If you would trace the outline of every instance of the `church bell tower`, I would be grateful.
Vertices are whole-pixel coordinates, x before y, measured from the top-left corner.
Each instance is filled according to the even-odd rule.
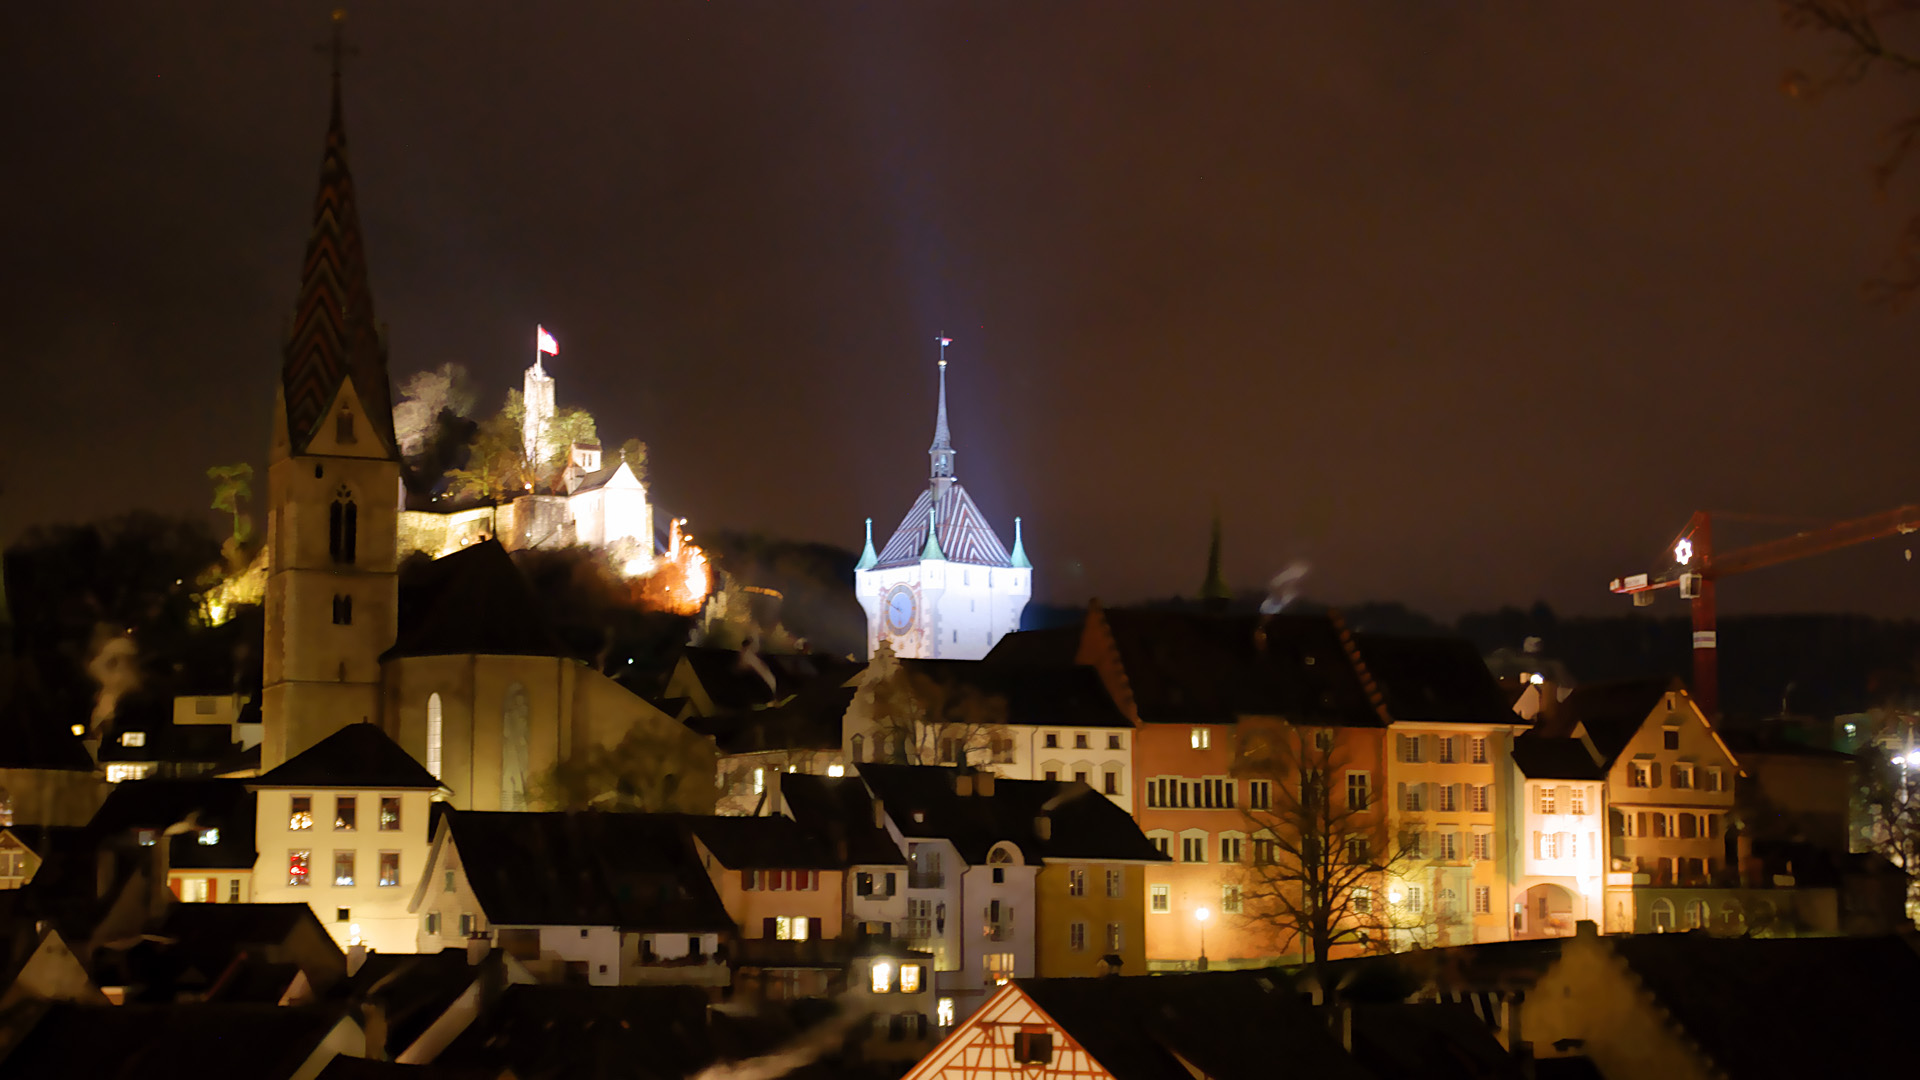
[[[299,294],[287,337],[275,403],[268,473],[268,577],[265,612],[262,769],[270,769],[347,725],[380,718],[380,656],[395,641],[397,610],[397,527],[401,496],[400,461],[394,434],[384,334],[375,320],[342,122],[339,29],[336,15],[331,111]]]

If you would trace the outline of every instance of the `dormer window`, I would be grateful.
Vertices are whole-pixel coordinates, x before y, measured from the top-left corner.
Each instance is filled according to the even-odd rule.
[[[356,440],[352,412],[343,408],[336,416],[336,441],[340,443],[354,443]]]

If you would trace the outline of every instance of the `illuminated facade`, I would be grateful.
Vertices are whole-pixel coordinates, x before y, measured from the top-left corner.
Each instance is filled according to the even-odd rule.
[[[1032,572],[1016,517],[1014,546],[1010,554],[955,475],[954,458],[947,421],[945,382],[946,361],[942,358],[935,437],[930,449],[931,479],[884,548],[876,552],[869,518],[865,547],[856,568],[855,593],[867,615],[869,656],[886,639],[897,656],[907,658],[981,659],[1004,635],[1018,629],[1022,612],[1032,593]]]

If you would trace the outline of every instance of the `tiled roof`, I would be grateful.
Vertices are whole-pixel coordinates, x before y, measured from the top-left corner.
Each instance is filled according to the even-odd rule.
[[[551,627],[527,579],[497,540],[487,540],[443,557],[403,581],[399,594],[399,626],[395,644],[382,658],[476,654],[566,657],[572,654]]]
[[[690,816],[683,820],[725,869],[837,869],[845,865],[820,838],[791,818],[776,816]]]
[[[1545,735],[1571,735],[1577,725],[1583,726],[1600,754],[1603,765],[1610,767],[1660,703],[1662,696],[1676,686],[1670,679],[1643,679],[1588,684],[1575,688],[1563,702],[1550,721],[1542,725]]]
[[[1147,722],[1231,722],[1242,716],[1274,716],[1296,722],[1342,726],[1381,726],[1384,722],[1370,702],[1332,619],[1322,615],[1227,616],[1139,609],[1110,609],[1102,616],[1112,633],[1139,716]]]
[[[1394,721],[1411,721],[1519,724],[1499,685],[1472,643],[1464,638],[1356,634],[1353,639],[1369,674],[1375,679]]]
[[[1128,728],[1133,724],[1116,706],[1094,668],[1070,664],[1052,667],[998,665],[977,661],[908,659],[899,662],[910,674],[929,678],[942,687],[969,690],[1005,707],[1004,721],[997,717],[994,722],[1025,726]]]
[[[1511,753],[1514,761],[1524,775],[1532,779],[1596,780],[1605,778],[1606,770],[1581,739],[1569,737],[1555,737],[1529,732],[1514,739]]]
[[[1009,569],[1012,565],[1009,553],[958,480],[945,484],[939,498],[938,514],[934,532],[941,551],[949,562]],[[912,507],[880,554],[876,568],[881,569],[914,564],[920,561],[928,536],[928,516],[934,506],[934,484],[921,491]]]
[[[846,862],[850,865],[905,865],[905,858],[899,846],[884,828],[876,824],[871,795],[866,786],[857,776],[827,777],[804,774],[785,774],[780,777],[780,791],[788,811],[798,823],[828,844],[837,854],[840,843],[846,844]]]
[[[948,839],[969,864],[981,864],[994,843],[1012,841],[1030,863],[1046,859],[1078,859],[1162,862],[1169,861],[1145,837],[1133,817],[1082,782],[994,779],[992,795],[958,794],[956,781],[974,771],[951,767],[862,764],[855,767],[903,836]],[[1039,836],[1039,819],[1049,820],[1048,837]]]
[[[1909,941],[1899,937],[1763,939],[1723,938],[1691,933],[1608,937],[1606,941],[1670,1017],[1726,1077],[1883,1076],[1894,1063],[1913,1059],[1912,1018],[1920,1007],[1920,955]]]
[[[374,723],[351,723],[258,778],[239,782],[255,787],[290,788],[344,788],[400,790],[437,790],[443,785]]]
[[[612,926],[639,931],[728,931],[733,925],[699,862],[685,822],[680,815],[607,813],[447,811],[445,817],[464,872],[489,921],[502,926]]]

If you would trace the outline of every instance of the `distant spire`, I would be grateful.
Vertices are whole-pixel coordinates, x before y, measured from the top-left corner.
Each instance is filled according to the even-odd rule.
[[[1222,526],[1219,512],[1216,507],[1213,518],[1206,574],[1200,593],[1200,599],[1210,606],[1223,605],[1231,599],[1231,592],[1224,580],[1222,568]]]
[[[939,386],[935,436],[929,452],[931,460],[931,478],[935,481],[954,479],[954,451],[951,444],[947,413],[945,372],[947,364],[943,353],[953,340],[941,335],[936,338],[939,347]]]
[[[937,560],[944,561],[946,558],[937,540],[937,522],[939,499],[935,497],[929,502],[929,522],[927,539],[921,554],[922,560]]]
[[[872,531],[872,518],[868,516],[865,520],[865,531],[866,535],[864,549],[856,565],[856,570],[865,570],[873,568],[877,563],[877,555],[873,544]]]
[[[284,352],[282,374],[288,432],[294,453],[302,452],[317,431],[342,383],[350,377],[373,429],[393,450],[392,411],[385,342],[375,319],[342,119],[340,58],[349,51],[342,42],[343,12],[334,12],[330,50],[331,110],[298,299]]]
[[[1031,568],[1031,564],[1024,550],[1022,531],[1022,520],[1018,515],[1015,519],[1015,542],[1010,558],[1010,565],[1015,568]]]

